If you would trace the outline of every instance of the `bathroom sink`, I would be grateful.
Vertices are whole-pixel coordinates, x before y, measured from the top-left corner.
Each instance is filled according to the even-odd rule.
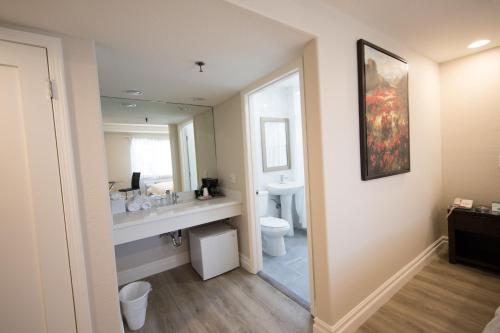
[[[291,195],[293,194],[303,187],[302,183],[290,181],[291,182],[279,183],[273,183],[267,184],[267,186],[266,187],[270,194],[275,195]]]
[[[293,236],[294,234],[293,222],[292,211],[292,196],[298,191],[303,188],[303,184],[299,182],[289,181],[283,183],[270,183],[266,185],[266,188],[271,195],[280,195],[281,211],[281,218],[289,222],[291,227],[288,232],[286,236]]]

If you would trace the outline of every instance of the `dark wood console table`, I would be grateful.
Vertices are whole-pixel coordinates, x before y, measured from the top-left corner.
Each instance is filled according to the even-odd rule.
[[[450,263],[455,263],[459,262],[474,265],[493,270],[500,271],[500,214],[486,213],[477,212],[473,210],[460,209],[456,208],[448,218],[449,250],[449,259]]]

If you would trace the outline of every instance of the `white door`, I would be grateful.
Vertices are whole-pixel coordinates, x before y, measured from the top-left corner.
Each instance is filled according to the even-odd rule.
[[[0,262],[2,266],[0,276],[0,331],[15,333],[69,333],[76,332],[75,316],[64,218],[52,105],[48,87],[48,67],[46,49],[12,42],[0,41],[0,185]]]

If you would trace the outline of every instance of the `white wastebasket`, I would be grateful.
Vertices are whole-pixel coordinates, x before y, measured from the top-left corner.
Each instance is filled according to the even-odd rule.
[[[149,293],[152,289],[150,283],[145,281],[139,281],[128,284],[120,290],[119,295],[122,313],[126,320],[129,328],[132,330],[138,330],[144,325],[146,314]]]

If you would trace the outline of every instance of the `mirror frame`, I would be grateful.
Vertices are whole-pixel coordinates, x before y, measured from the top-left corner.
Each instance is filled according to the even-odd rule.
[[[261,135],[261,139],[262,161],[263,171],[266,172],[285,170],[291,169],[290,139],[289,126],[289,120],[290,119],[286,118],[260,117]],[[286,144],[287,164],[282,166],[270,167],[267,166],[267,154],[266,143],[265,124],[270,122],[276,122],[285,124],[286,138]]]

